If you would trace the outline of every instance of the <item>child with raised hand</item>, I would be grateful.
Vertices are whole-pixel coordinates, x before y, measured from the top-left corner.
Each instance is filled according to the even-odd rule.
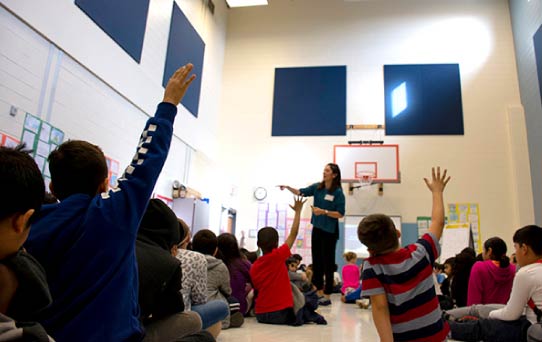
[[[49,341],[47,334],[41,325],[26,323],[19,330],[17,321],[29,322],[36,320],[41,311],[51,303],[51,299],[44,270],[35,259],[21,248],[28,236],[33,218],[39,211],[45,195],[45,186],[40,170],[32,158],[22,146],[11,148],[0,146],[0,186],[4,196],[0,196],[0,340],[19,341],[26,340],[39,341]]]
[[[288,236],[284,244],[279,247],[278,244],[279,237],[276,229],[272,227],[266,227],[259,230],[257,238],[257,244],[264,254],[253,263],[250,273],[256,293],[255,311],[257,320],[261,323],[278,324],[295,324],[296,319],[295,314],[293,309],[294,305],[292,291],[285,262],[291,254],[290,250],[298,234],[301,210],[306,200],[298,196],[294,196],[294,205],[289,205],[295,212],[294,219]]]
[[[139,140],[134,158],[118,182],[118,187],[107,191],[108,173],[105,157],[100,148],[85,141],[70,140],[62,144],[48,156],[51,178],[50,191],[61,202],[43,207],[33,226],[25,247],[45,267],[53,301],[40,320],[48,332],[58,341],[141,341],[144,336],[138,303],[138,278],[135,245],[138,228],[159,175],[167,157],[173,133],[173,124],[179,103],[195,76],[188,76],[194,66],[187,64],[176,71],[165,88],[163,100],[158,106],[154,117],[149,118]]]
[[[415,243],[400,249],[398,241],[400,234],[389,217],[381,214],[369,215],[361,221],[358,227],[358,238],[368,249],[371,256],[364,261],[362,296],[371,298],[373,318],[378,333],[382,342],[401,341],[417,341],[440,342],[445,341],[450,327],[442,320],[442,314],[435,291],[432,276],[432,266],[440,252],[439,240],[442,234],[444,222],[443,192],[449,180],[446,169],[441,175],[440,167],[432,169],[432,181],[423,178],[432,195],[432,222],[428,232]]]

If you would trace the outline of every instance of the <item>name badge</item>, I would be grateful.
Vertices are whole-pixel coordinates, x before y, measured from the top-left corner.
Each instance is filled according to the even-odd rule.
[[[324,199],[328,201],[332,201],[334,200],[334,196],[329,194],[326,194],[324,198]]]

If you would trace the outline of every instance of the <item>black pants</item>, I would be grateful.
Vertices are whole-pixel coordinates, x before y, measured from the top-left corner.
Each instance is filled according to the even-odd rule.
[[[331,294],[333,291],[333,277],[335,262],[335,249],[338,236],[337,233],[328,233],[318,228],[314,227],[312,233],[311,241],[312,243],[313,275],[312,281],[318,290],[324,289],[324,294]]]
[[[457,322],[449,322],[451,330],[451,337],[457,340],[470,342],[483,341],[499,342],[522,341],[526,341],[527,330],[531,324],[523,315],[520,319],[513,321],[504,321],[496,319],[483,319],[461,323]]]
[[[295,324],[296,318],[294,313],[293,308],[287,308],[282,310],[271,312],[266,313],[256,314],[257,321],[260,323],[275,324],[283,324],[290,325]]]

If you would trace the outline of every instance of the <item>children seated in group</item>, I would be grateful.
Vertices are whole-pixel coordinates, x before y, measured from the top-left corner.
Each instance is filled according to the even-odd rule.
[[[288,275],[290,282],[294,284],[300,291],[305,292],[312,290],[312,285],[309,283],[305,273],[303,272],[298,272],[298,260],[292,256],[286,260],[286,264],[288,271]]]
[[[230,278],[230,284],[232,291],[232,296],[238,300],[240,305],[240,312],[244,315],[248,314],[253,301],[254,293],[250,274],[251,262],[242,257],[236,237],[230,233],[223,233],[218,236],[218,248],[220,252],[220,257],[228,269]]]
[[[451,336],[454,340],[467,341],[525,341],[527,333],[533,333],[534,328],[539,328],[535,323],[540,320],[533,308],[542,309],[542,227],[531,225],[517,230],[514,234],[513,239],[517,262],[520,267],[515,276],[509,300],[503,308],[495,309],[493,305],[477,305],[448,311],[446,317],[450,320]],[[457,321],[464,315],[483,317],[479,320]],[[539,341],[542,336],[538,336]]]
[[[506,304],[509,298],[516,270],[514,265],[511,264],[509,259],[506,255],[507,249],[506,243],[502,239],[497,237],[493,237],[485,241],[483,247],[483,262],[476,262],[471,269],[468,290],[467,306],[478,304]]]
[[[232,290],[230,284],[230,275],[228,270],[223,261],[215,257],[218,251],[218,240],[216,236],[211,230],[204,229],[197,232],[192,239],[192,247],[193,251],[201,253],[205,256],[207,263],[207,301],[219,300],[229,305],[230,311],[226,318],[222,322],[222,329],[226,329],[230,327],[239,327],[244,323],[243,315],[240,311],[240,305],[238,300],[232,296]]]
[[[229,315],[229,305],[221,300],[207,301],[207,262],[206,258],[203,254],[187,249],[191,239],[191,234],[189,226],[182,219],[178,219],[179,229],[183,231],[184,238],[178,246],[177,257],[181,262],[182,274],[182,292],[185,309],[194,311],[198,313],[202,320],[202,328],[211,333],[215,338],[220,334],[222,326],[222,321]]]
[[[138,264],[139,282],[139,302],[141,313],[141,319],[146,331],[144,341],[175,341],[186,336],[198,333],[202,330],[202,321],[198,314],[190,311],[184,312],[184,305],[181,292],[182,284],[182,278],[180,261],[175,256],[177,252],[177,245],[181,242],[181,238],[176,215],[165,203],[158,199],[151,199],[141,222],[137,235],[136,248],[136,255]],[[205,340],[206,332],[201,332],[199,341],[214,340],[209,334]]]
[[[380,214],[369,215],[360,222],[358,229],[359,239],[368,249],[371,256],[364,261],[362,296],[370,296],[374,322],[381,341],[445,341],[449,330],[448,324],[442,320],[442,314],[435,291],[432,276],[432,266],[440,251],[439,240],[442,235],[444,224],[443,192],[450,178],[446,176],[446,170],[441,174],[440,168],[432,168],[432,181],[424,178],[426,185],[432,193],[432,220],[429,232],[421,237],[416,243],[400,249],[398,240],[400,233],[395,227],[393,222],[388,216]]]
[[[36,320],[41,312],[51,303],[51,297],[46,280],[45,272],[39,263],[29,254],[21,248],[27,237],[34,217],[39,213],[45,195],[45,185],[40,171],[35,162],[27,152],[23,150],[23,145],[16,148],[0,147],[0,187],[3,192],[0,201],[0,341],[30,341],[45,342],[50,340],[42,326],[36,323],[29,323]],[[19,327],[18,321],[26,323]]]
[[[255,311],[258,322],[272,324],[283,324],[296,325],[303,324],[303,317],[298,321],[297,313],[303,315],[302,309],[297,312],[294,312],[293,288],[290,284],[288,273],[285,263],[287,259],[291,254],[290,250],[298,234],[301,210],[305,201],[300,197],[295,197],[294,205],[289,206],[295,211],[295,214],[289,234],[286,239],[284,244],[279,247],[279,236],[277,230],[271,227],[266,227],[259,230],[257,237],[257,246],[262,249],[263,254],[253,265],[251,269],[251,276],[256,293]],[[328,324],[322,316],[317,314],[312,317],[319,324]],[[317,298],[315,295],[315,302],[317,305]]]
[[[104,155],[100,148],[85,141],[72,140],[63,143],[49,155],[49,168],[51,176],[50,191],[61,202],[44,206],[34,223],[25,247],[44,267],[53,300],[40,319],[46,330],[58,341],[113,341],[142,340],[144,333],[140,322],[137,291],[138,279],[135,250],[135,241],[139,224],[167,156],[172,136],[174,121],[178,105],[195,76],[188,77],[193,65],[188,64],[175,72],[165,88],[163,102],[159,104],[155,116],[148,119],[138,144],[135,156],[118,182],[118,187],[108,191],[108,170]]]

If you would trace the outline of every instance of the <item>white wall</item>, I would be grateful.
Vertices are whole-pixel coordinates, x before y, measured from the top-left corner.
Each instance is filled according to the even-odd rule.
[[[474,202],[480,204],[482,239],[498,234],[509,242],[519,223],[518,212],[527,213],[532,222],[532,208],[518,208],[511,152],[528,153],[524,148],[511,148],[507,115],[508,107],[520,105],[516,68],[507,0],[482,0],[478,1],[388,0],[365,2],[352,2],[317,0],[274,0],[267,6],[230,10],[223,80],[223,92],[220,121],[221,160],[225,167],[223,171],[232,175],[238,191],[234,206],[238,211],[238,229],[256,229],[257,206],[251,192],[257,186],[266,186],[270,191],[270,201],[288,201],[291,197],[275,189],[274,185],[284,183],[298,187],[320,180],[323,166],[332,160],[332,146],[351,140],[383,138],[386,143],[400,144],[401,183],[384,186],[384,197],[379,198],[370,192],[359,192],[347,198],[347,212],[376,211],[402,215],[404,222],[415,222],[416,216],[430,214],[430,195],[421,178],[430,176],[430,167],[437,164],[447,167],[452,178],[445,196],[445,202]],[[274,67],[347,65],[347,124],[384,124],[383,64],[459,63],[461,73],[465,136],[415,136],[385,137],[381,131],[349,131],[347,137],[271,137]],[[520,203],[532,203],[532,194],[528,191],[518,195],[528,199]]]
[[[0,66],[0,129],[16,137],[20,136],[25,111],[41,117],[63,130],[68,138],[84,139],[99,144],[107,155],[127,165],[132,157],[141,131],[148,116],[152,115],[163,94],[162,81],[173,0],[152,0],[150,6],[140,66],[119,47],[76,6],[72,0],[50,1],[3,1],[4,8],[0,8],[0,34],[1,39],[0,56],[3,60]],[[212,159],[216,151],[217,122],[221,83],[227,13],[226,5],[218,1],[213,17],[200,0],[186,0],[177,2],[206,44],[202,80],[201,100],[198,120],[180,105],[177,117],[171,151],[155,191],[166,196],[171,196],[171,183],[175,179],[188,183],[207,185],[195,174],[189,178],[190,161],[197,163],[199,158]],[[8,115],[11,104],[20,108],[20,114],[13,118]],[[204,193],[210,190],[199,188]]]

